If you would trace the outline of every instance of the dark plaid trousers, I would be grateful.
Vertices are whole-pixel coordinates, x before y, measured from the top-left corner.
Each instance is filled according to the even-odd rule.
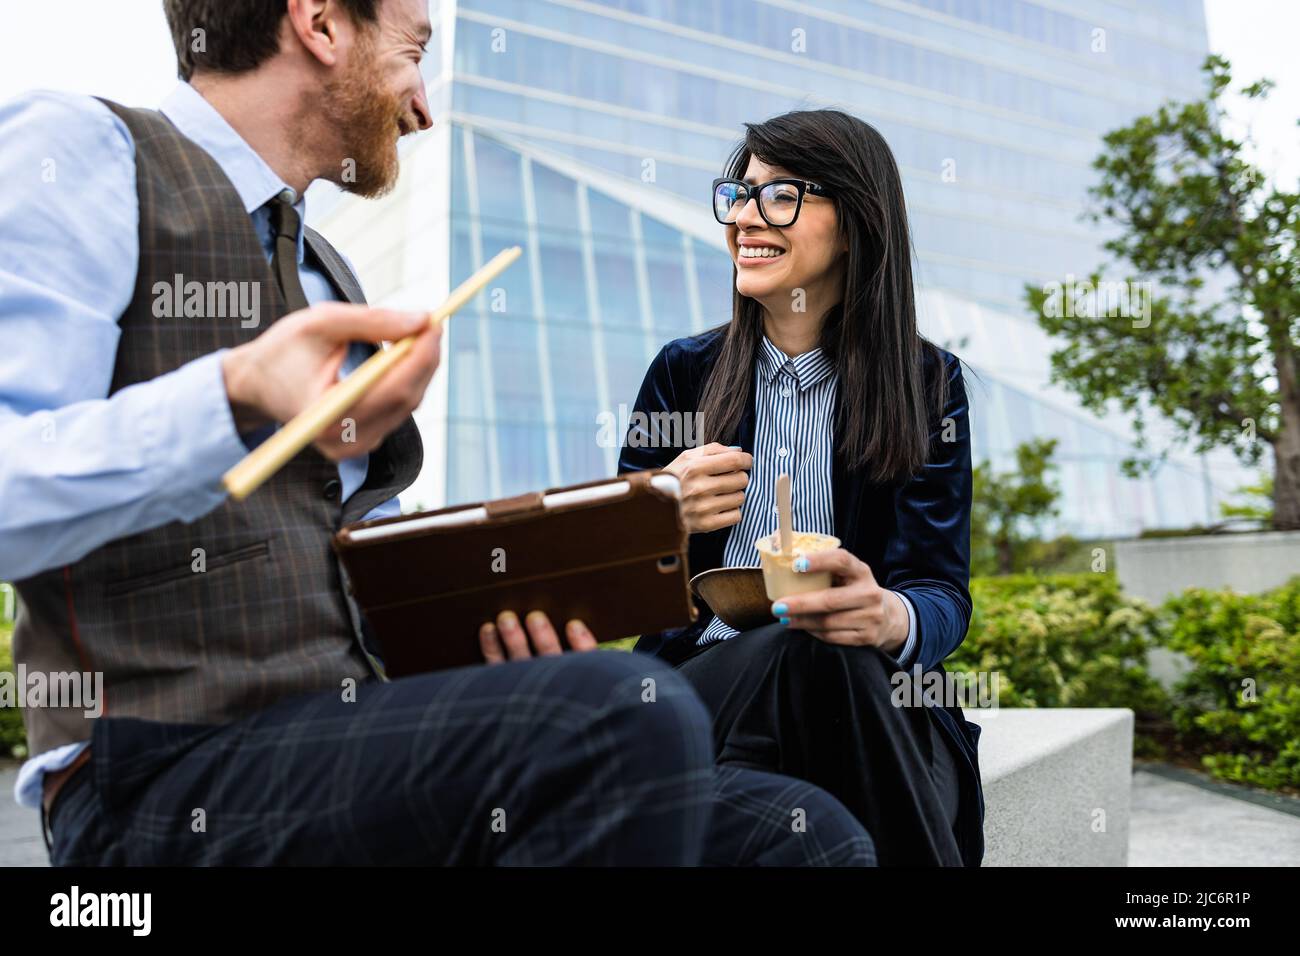
[[[979,773],[955,752],[941,729],[937,706],[900,706],[894,698],[897,663],[879,648],[835,645],[773,623],[706,646],[678,664],[713,715],[714,741],[720,764],[789,775],[814,784],[843,802],[870,834],[879,866],[952,866],[980,864],[963,833],[979,824]]]
[[[873,865],[871,838],[836,799],[808,783],[754,770],[714,767],[709,716],[684,678],[646,655],[601,651],[359,684],[353,702],[341,691],[295,697],[227,726],[180,725],[105,716],[94,725],[91,760],[66,783],[50,815],[51,859],[55,865],[498,864],[533,865]]]

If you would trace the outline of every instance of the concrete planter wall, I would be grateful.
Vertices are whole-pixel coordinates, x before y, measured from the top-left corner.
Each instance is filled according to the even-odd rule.
[[[1262,532],[1187,537],[1140,539],[1117,542],[1115,548],[1115,569],[1125,594],[1157,604],[1189,587],[1235,590],[1242,593],[1255,593],[1279,586],[1300,572],[1300,532]]]

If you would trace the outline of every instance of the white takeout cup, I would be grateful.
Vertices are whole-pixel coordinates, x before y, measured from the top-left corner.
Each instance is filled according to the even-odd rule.
[[[773,601],[790,595],[819,590],[831,587],[831,572],[795,572],[792,567],[794,558],[819,551],[832,550],[840,546],[840,540],[833,536],[807,532],[797,532],[793,534],[794,547],[788,552],[779,552],[779,532],[761,538],[754,543],[759,553],[767,597]]]

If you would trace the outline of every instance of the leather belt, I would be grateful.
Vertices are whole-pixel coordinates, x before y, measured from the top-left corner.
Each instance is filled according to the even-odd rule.
[[[43,787],[43,807],[46,820],[50,820],[50,813],[56,798],[65,783],[89,760],[91,751],[88,746],[74,758],[73,762],[64,769],[44,774]]]

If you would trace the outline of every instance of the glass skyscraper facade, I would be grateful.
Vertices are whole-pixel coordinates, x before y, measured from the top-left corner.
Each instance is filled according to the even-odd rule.
[[[1126,421],[1089,415],[1047,379],[1051,344],[1026,310],[1022,287],[1085,274],[1102,262],[1102,232],[1080,220],[1101,135],[1167,99],[1198,98],[1207,43],[1201,0],[813,0],[444,0],[430,4],[436,31],[423,67],[437,126],[403,145],[403,177],[392,196],[369,202],[326,192],[310,197],[309,216],[355,262],[372,301],[427,308],[504,246],[521,245],[525,256],[449,324],[442,367],[418,416],[429,448],[425,470],[405,504],[433,507],[613,475],[621,436],[610,432],[630,408],[650,360],[667,341],[724,323],[730,316],[732,267],[708,204],[709,185],[748,122],[793,109],[831,106],[854,113],[876,126],[890,143],[903,174],[915,246],[919,317],[925,334],[967,360],[975,457],[1006,468],[1019,441],[1055,436],[1063,497],[1055,529],[1086,537],[1213,520],[1219,499],[1245,480],[1232,461],[1174,454],[1152,478],[1127,480],[1118,465],[1130,451]]]

